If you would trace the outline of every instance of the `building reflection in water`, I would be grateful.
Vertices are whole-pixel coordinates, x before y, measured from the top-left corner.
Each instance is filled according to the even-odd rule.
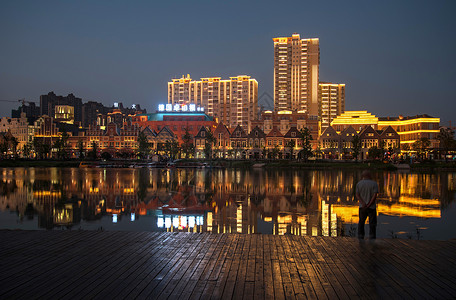
[[[360,179],[360,171],[257,170],[221,169],[206,170],[194,169],[140,169],[17,168],[0,170],[0,212],[12,211],[17,213],[19,220],[38,218],[38,227],[47,229],[63,227],[70,228],[83,222],[96,222],[105,217],[110,217],[113,223],[122,223],[122,218],[136,223],[143,218],[151,218],[153,226],[146,230],[161,231],[171,231],[229,233],[259,233],[336,236],[347,235],[345,225],[358,223],[358,207],[354,197],[353,187]],[[455,198],[455,173],[429,174],[409,174],[393,172],[380,172],[375,174],[380,187],[380,194],[378,202],[378,214],[399,217],[409,216],[420,218],[441,218],[441,213]]]

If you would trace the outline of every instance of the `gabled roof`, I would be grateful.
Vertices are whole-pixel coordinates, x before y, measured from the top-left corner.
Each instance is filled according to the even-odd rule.
[[[266,136],[266,134],[257,126],[255,126],[248,135],[249,138],[265,138]]]
[[[301,135],[300,131],[297,129],[298,128],[293,126],[293,127],[290,128],[288,132],[283,136],[286,138],[300,138],[301,136]],[[295,136],[292,136],[293,131],[295,134]]]
[[[245,131],[242,127],[243,126],[238,125],[237,126],[232,133],[230,137],[231,138],[246,138],[248,137]],[[237,136],[238,134],[239,132],[239,136]]]
[[[390,126],[389,126],[385,128],[384,128],[382,132],[380,133],[379,134],[381,138],[385,138],[390,133],[392,133],[394,138],[398,138],[399,139],[400,137],[398,133]]]
[[[267,134],[267,137],[283,137],[283,135],[279,130],[278,128],[274,126],[271,131]]]
[[[119,136],[120,134],[119,128],[118,127],[116,123],[111,122],[111,123],[108,124],[104,133],[105,137],[107,135],[109,135],[109,133],[112,129],[113,127],[114,129],[113,131],[116,136]]]
[[[340,138],[344,140],[345,141],[351,141],[355,135],[358,135],[357,131],[351,126],[350,126],[346,128],[340,133]]]
[[[196,138],[205,138],[205,134],[204,137],[202,134],[203,132],[206,133],[209,131],[205,126],[201,126],[201,127],[198,131],[198,133],[193,137]]]
[[[340,136],[343,137],[352,136],[357,134],[357,132],[350,124],[350,126],[346,128],[342,131],[341,130]]]
[[[227,127],[227,126],[222,123],[224,122],[220,122],[217,126],[215,130],[214,131],[214,136],[217,135],[217,137],[219,133],[226,134],[230,135],[231,133]]]
[[[157,136],[157,133],[149,127],[148,126],[144,128],[141,132],[143,132],[146,136],[155,137]]]
[[[166,126],[164,127],[158,132],[157,137],[166,136],[174,138],[175,136],[175,134]]]
[[[359,134],[359,135],[361,139],[369,137],[368,136],[368,134],[372,134],[374,135],[369,138],[377,138],[379,137],[379,133],[374,129],[370,126],[366,126]]]
[[[328,126],[321,135],[320,138],[332,138],[336,137],[338,138],[340,137],[338,133],[336,131],[332,126]]]

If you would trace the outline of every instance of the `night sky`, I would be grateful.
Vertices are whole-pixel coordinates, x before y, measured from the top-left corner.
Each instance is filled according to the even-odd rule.
[[[289,36],[296,31],[303,38],[320,38],[320,80],[346,84],[346,110],[366,110],[378,116],[388,116],[426,114],[441,118],[441,125],[456,124],[456,16],[456,1],[318,1],[166,1],[156,4],[151,1],[0,1],[0,100],[24,99],[39,102],[39,96],[52,91],[59,95],[74,94],[85,102],[92,100],[111,106],[113,102],[123,102],[125,106],[138,102],[150,112],[156,111],[158,103],[167,102],[167,82],[188,73],[195,79],[212,76],[227,77],[246,74],[258,80],[260,97],[265,91],[273,96],[273,37]],[[0,102],[0,116],[11,116],[11,108],[18,108],[16,103]]]

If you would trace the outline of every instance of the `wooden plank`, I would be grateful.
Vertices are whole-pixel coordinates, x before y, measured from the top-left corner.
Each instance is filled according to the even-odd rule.
[[[198,266],[194,272],[191,280],[189,280],[186,286],[182,295],[182,299],[198,299],[203,292],[206,284],[206,281],[202,279],[203,274],[207,274],[208,270],[212,267],[209,265],[210,261],[213,256],[218,245],[220,241],[222,235],[211,234],[215,237],[215,241],[211,243],[208,250],[202,259]]]
[[[222,252],[224,257],[223,265],[220,271],[220,275],[218,276],[214,290],[210,298],[213,299],[221,299],[228,279],[230,269],[234,259],[235,252],[239,239],[239,235],[235,234],[230,234],[226,246]]]
[[[451,286],[451,281],[446,278],[451,277],[450,273],[454,273],[454,269],[450,270],[447,269],[443,266],[439,268],[439,272],[434,271],[437,261],[442,259],[443,256],[437,256],[438,260],[429,262],[429,255],[433,255],[438,249],[429,248],[427,247],[419,249],[428,253],[425,257],[411,247],[406,251],[402,250],[402,248],[398,249],[386,258],[394,265],[401,269],[404,274],[408,279],[414,283],[410,285],[414,286],[416,282],[422,282],[417,290],[424,289],[429,296],[429,297],[446,298],[451,297],[456,294],[455,288]],[[404,265],[408,267],[400,267]]]
[[[237,276],[239,269],[242,252],[246,238],[246,235],[238,235],[237,243],[232,263],[228,271],[228,275],[222,295],[222,299],[226,300],[228,299],[232,299],[235,287]]]
[[[453,298],[456,291],[456,243],[452,241],[381,240],[371,242],[348,238],[223,234],[100,232],[57,231],[16,232],[0,231],[0,267],[4,267],[1,273],[0,298],[44,298],[48,299],[103,298],[122,299],[126,298],[193,299],[253,299],[350,298]]]
[[[272,269],[271,250],[271,235],[263,235],[264,246],[263,257],[263,263],[264,285],[264,289],[265,299],[273,299],[274,297],[274,289]]]
[[[402,287],[405,286],[402,282],[395,280],[391,280],[391,275],[395,276],[394,274],[390,274],[383,268],[378,268],[376,259],[365,245],[366,241],[360,241],[356,242],[356,239],[344,239],[340,242],[344,248],[349,249],[347,250],[354,255],[345,256],[345,261],[350,262],[348,266],[356,275],[361,276],[356,278],[356,282],[359,282],[363,285],[356,291],[364,292],[370,295],[377,292],[375,285],[379,285],[383,287],[388,294],[393,298],[408,298],[413,297]]]
[[[189,282],[193,278],[196,271],[200,265],[204,257],[208,252],[211,245],[215,239],[215,235],[205,235],[205,238],[202,243],[200,251],[198,253],[191,262],[191,263],[174,289],[171,294],[169,298],[174,299],[181,298],[187,296],[187,297],[193,292],[188,288],[190,287]]]
[[[157,297],[166,286],[172,278],[173,274],[181,265],[184,261],[180,259],[184,252],[188,250],[191,246],[191,244],[186,242],[187,238],[188,240],[193,235],[185,233],[186,239],[182,240],[172,248],[167,247],[168,256],[166,258],[154,274],[152,281],[150,281],[146,288],[136,297],[139,299],[148,299],[153,296]]]
[[[72,270],[73,276],[61,283],[53,290],[51,294],[47,294],[48,297],[53,298],[61,298],[63,295],[68,294],[68,290],[71,290],[74,286],[77,293],[77,289],[81,289],[85,283],[86,287],[97,275],[99,271],[103,270],[105,267],[104,263],[111,258],[103,255],[103,251],[93,248],[91,248],[88,254],[88,260],[86,263],[77,265]],[[157,241],[164,236],[157,233],[148,234],[145,238],[141,239],[142,245],[137,249],[153,249],[153,247],[158,247]],[[144,260],[147,256],[143,256]],[[94,242],[96,245],[98,242]]]
[[[143,269],[138,275],[134,288],[130,290],[128,297],[135,298],[142,293],[144,289],[148,288],[150,284],[155,277],[160,271],[167,262],[168,257],[172,253],[169,249],[174,249],[180,241],[174,238],[174,236],[167,233],[167,239],[160,243],[160,247],[155,251],[145,264]],[[172,242],[174,239],[174,243]]]
[[[250,249],[251,237],[252,236],[247,236],[245,239],[242,250],[240,254],[239,261],[239,265],[235,283],[235,287],[233,293],[233,298],[236,299],[242,299],[244,291],[245,281],[247,272],[248,258],[248,254]]]
[[[274,286],[274,298],[277,299],[285,299],[285,289],[282,281],[282,277],[280,265],[280,259],[281,255],[279,252],[278,245],[277,247],[278,241],[278,237],[276,236],[272,236],[271,245],[272,243],[271,253],[273,254],[270,256],[274,257],[271,262],[272,270],[272,274]]]
[[[264,267],[265,263],[264,252],[264,235],[257,235],[257,239],[255,255],[255,267],[254,290],[254,294],[253,299],[265,299],[265,290]]]
[[[41,250],[37,251],[38,256],[43,257],[45,262],[34,266],[34,268],[29,271],[25,277],[26,283],[19,281],[20,290],[15,292],[16,297],[26,294],[33,294],[37,292],[33,287],[40,287],[44,285],[48,287],[50,283],[59,278],[64,278],[72,275],[67,273],[71,268],[71,266],[84,259],[84,257],[75,255],[68,259],[67,257],[71,251],[66,252],[61,250],[62,244],[63,243],[53,244],[53,248],[49,248],[49,253],[42,252]],[[67,243],[77,249],[78,243],[84,242],[79,239],[76,239],[70,232],[59,241]],[[37,241],[39,250],[44,245]]]
[[[167,299],[171,294],[181,280],[182,280],[185,273],[194,260],[201,251],[203,247],[202,246],[203,243],[200,238],[202,236],[196,236],[199,238],[199,242],[192,241],[192,244],[179,259],[179,261],[173,269],[169,273],[172,277],[167,285],[166,285],[161,292],[158,287],[154,289],[153,293],[149,295],[150,298]],[[164,286],[167,282],[162,280]]]

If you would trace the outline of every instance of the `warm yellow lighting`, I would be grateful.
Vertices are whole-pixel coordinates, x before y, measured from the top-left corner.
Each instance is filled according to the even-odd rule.
[[[384,121],[379,121],[378,124],[380,126],[392,126],[407,125],[419,123],[438,123],[440,122],[440,118],[416,118],[414,119],[402,120],[398,120],[390,121],[392,120]]]
[[[377,124],[378,122],[378,118],[374,115],[371,114],[366,111],[346,111],[346,112],[337,117],[331,122],[331,126],[335,125],[356,124],[361,124],[359,125],[368,124]]]
[[[415,130],[411,131],[407,131],[401,132],[396,132],[400,135],[412,134],[421,133],[438,133],[441,131],[437,130]]]
[[[292,114],[292,111],[286,110],[281,110],[283,111],[278,111],[277,114]]]

